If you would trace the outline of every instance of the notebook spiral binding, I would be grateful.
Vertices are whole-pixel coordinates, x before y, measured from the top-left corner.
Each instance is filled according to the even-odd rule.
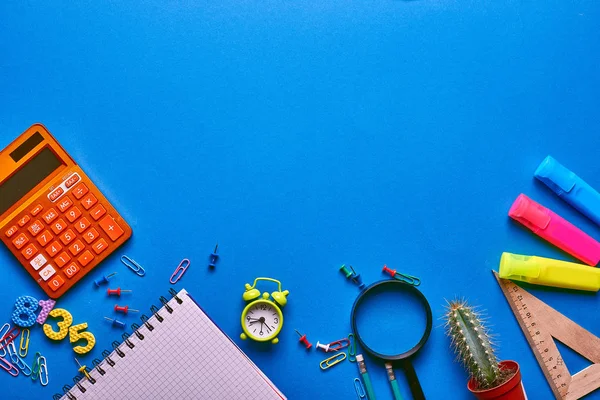
[[[116,360],[126,357],[126,353],[120,348],[123,344],[132,350],[136,345],[129,339],[131,335],[123,332],[122,336],[123,342],[112,341],[112,347],[117,356]],[[57,393],[53,395],[53,400],[60,400],[65,394],[68,400],[77,400],[77,397],[72,393],[73,387],[69,385],[64,385],[62,389],[64,394],[62,395]],[[111,351],[105,349],[102,353],[102,357],[110,367],[116,366],[115,356],[111,357]],[[94,369],[102,376],[106,374],[106,370],[100,366],[102,360],[95,358],[92,363]],[[159,323],[164,322],[164,317],[158,313],[159,309],[153,304],[150,308],[151,312]],[[145,336],[138,330],[141,326],[134,322],[130,327],[139,340],[144,340]],[[86,389],[80,383],[82,376],[78,375],[73,378],[74,385],[81,393],[85,393]],[[175,310],[167,304],[169,300],[162,295],[159,299],[165,309],[170,315]],[[150,332],[154,331],[154,326],[147,320],[149,319],[145,314],[140,317],[141,321]],[[177,295],[177,291],[170,287],[169,292],[172,298],[176,300],[179,305],[183,302]],[[95,384],[96,380],[93,377],[89,380],[91,384]]]

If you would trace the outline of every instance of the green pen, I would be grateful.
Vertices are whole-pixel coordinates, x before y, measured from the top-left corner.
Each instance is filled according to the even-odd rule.
[[[389,363],[385,363],[385,365],[392,390],[394,397],[395,400],[403,400],[403,398],[400,392],[399,388],[393,369],[392,364],[388,362]]]
[[[356,360],[365,388],[368,400],[376,400],[371,381],[368,373],[366,367],[362,354],[356,354]]]

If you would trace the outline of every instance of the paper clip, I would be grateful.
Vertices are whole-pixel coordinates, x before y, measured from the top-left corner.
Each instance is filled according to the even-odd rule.
[[[49,381],[48,376],[48,371],[47,366],[46,359],[44,356],[40,356],[39,365],[40,369],[39,370],[40,382],[43,386],[47,385]]]
[[[350,343],[348,350],[348,358],[349,362],[356,362],[356,342],[355,337],[353,333],[348,334],[348,339]]]
[[[146,273],[143,267],[138,263],[137,262],[126,255],[122,255],[124,256],[121,256],[121,262],[126,266],[131,269],[134,273],[141,277],[145,276]]]
[[[328,352],[336,352],[340,350],[349,346],[351,342],[346,338],[342,338],[344,339],[339,340],[329,343],[329,347],[327,351]]]
[[[12,361],[16,363],[16,359],[13,357],[18,357],[18,356],[14,342],[10,341],[12,342],[8,343],[7,348],[8,353]]]
[[[0,342],[6,334],[7,334],[10,329],[10,325],[9,323],[5,323],[0,329]],[[4,347],[6,346],[1,346],[0,349],[0,357],[5,357],[7,354],[5,349]]]
[[[25,376],[29,376],[32,374],[32,370],[26,362],[21,358],[20,358],[17,353],[15,348],[15,353],[11,354],[11,360],[12,360],[14,364],[16,364]],[[10,344],[12,344],[14,349],[14,342]]]
[[[20,357],[26,357],[28,352],[29,342],[30,336],[30,332],[28,328],[26,328],[22,330],[22,331],[19,349],[19,353],[18,353]],[[24,345],[24,341],[25,339],[25,343]]]
[[[6,333],[0,340],[0,350],[4,349],[7,346],[20,334],[20,328],[15,326]]]
[[[346,359],[346,353],[338,353],[333,356],[326,359],[320,362],[320,367],[323,371],[330,368]]]
[[[401,273],[391,269],[386,266],[388,265],[384,265],[382,271],[389,274],[392,277],[407,284],[415,286],[419,286],[421,284],[421,280],[417,277],[406,274]]]
[[[186,258],[182,260],[175,270],[170,279],[170,284],[174,284],[180,280],[187,269],[190,265],[191,264],[190,260]]]
[[[0,367],[1,367],[8,372],[11,376],[16,377],[19,375],[19,369],[14,366],[14,365],[4,358],[0,357]]]
[[[40,366],[39,362],[41,355],[41,353],[37,352],[36,353],[34,357],[34,361],[31,368],[32,369],[32,373],[31,377],[33,381],[37,380],[39,377]]]
[[[358,378],[354,378],[354,386],[358,399],[366,399],[366,393],[363,385],[360,379]]]

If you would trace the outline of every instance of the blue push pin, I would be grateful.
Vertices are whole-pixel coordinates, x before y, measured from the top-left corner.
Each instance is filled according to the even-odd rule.
[[[217,262],[219,258],[219,255],[217,254],[218,244],[219,243],[217,243],[213,252],[210,254],[209,259],[210,260],[209,267],[210,269],[214,269]]]
[[[98,287],[100,286],[108,283],[109,278],[117,274],[116,272],[115,272],[108,275],[104,276],[100,279],[94,280],[95,285]]]
[[[124,329],[125,329],[126,325],[124,322],[114,319],[113,319],[107,317],[103,317],[106,319],[110,321],[112,321],[112,326],[114,327],[118,327]]]
[[[353,276],[351,278],[354,283],[358,285],[359,289],[361,289],[361,290],[366,286],[365,283],[362,282],[362,279],[359,274],[355,272]]]

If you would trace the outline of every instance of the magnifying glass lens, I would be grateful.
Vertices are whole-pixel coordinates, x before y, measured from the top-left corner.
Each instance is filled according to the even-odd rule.
[[[376,287],[365,297],[356,311],[356,328],[364,343],[372,350],[383,355],[392,356],[407,352],[417,345],[423,336],[427,326],[427,316],[425,308],[420,298],[410,290],[397,290],[397,288],[387,286]]]

